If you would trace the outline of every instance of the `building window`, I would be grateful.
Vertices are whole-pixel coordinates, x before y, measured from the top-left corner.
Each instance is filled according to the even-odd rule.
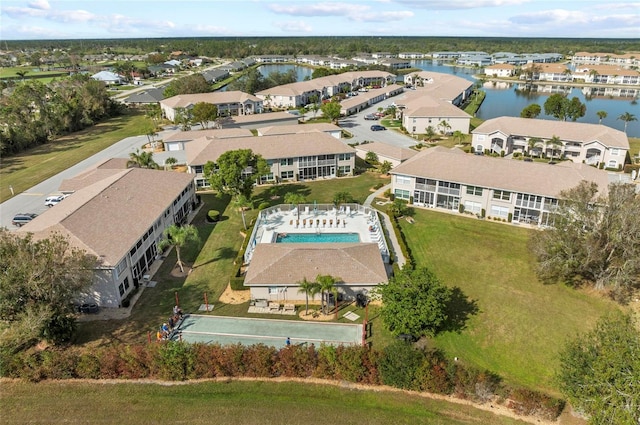
[[[616,160],[609,160],[607,166],[609,168],[616,168],[618,167],[617,162]]]
[[[285,171],[281,172],[281,178],[284,179],[293,179],[294,177],[294,171],[290,170],[292,171]]]
[[[411,184],[411,177],[408,176],[396,175],[396,184],[404,185],[408,185]]]
[[[499,190],[494,190],[493,197],[493,199],[504,200],[508,201],[510,200],[511,192],[507,191]]]
[[[268,294],[271,295],[277,295],[278,293],[278,287],[274,286],[270,286],[269,288],[268,286]]]
[[[289,166],[293,165],[293,158],[285,158],[280,160],[280,165],[283,166]]]
[[[340,161],[344,161],[352,159],[351,158],[351,154],[349,153],[345,153],[347,154],[338,154],[338,160]]]
[[[352,173],[351,172],[351,166],[347,166],[349,165],[345,166],[338,166],[338,172],[343,175]]]
[[[506,219],[508,218],[509,210],[509,208],[500,206],[492,205],[491,207],[491,211],[490,215],[493,217],[498,217]]]
[[[262,175],[260,178],[261,182],[273,181],[274,179],[274,175],[273,173],[269,173],[265,175]]]
[[[476,214],[480,214],[482,209],[482,205],[480,202],[466,201],[464,202],[465,212],[467,212]]]
[[[481,196],[483,192],[483,188],[482,187],[472,186],[466,186],[466,193],[469,195]]]
[[[610,152],[611,156],[618,156],[619,154],[619,149],[614,149],[616,148],[610,150],[612,151]]]
[[[116,278],[116,279],[120,277],[126,268],[127,265],[126,258],[125,258],[117,265],[115,270]]]
[[[408,200],[410,199],[410,191],[407,190],[395,189],[394,194],[396,198],[398,198]]]

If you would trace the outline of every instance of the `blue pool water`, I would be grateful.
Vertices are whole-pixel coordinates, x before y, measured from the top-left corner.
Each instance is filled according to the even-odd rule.
[[[359,234],[355,233],[290,233],[286,234],[280,234],[277,236],[276,243],[359,243],[360,241]]]

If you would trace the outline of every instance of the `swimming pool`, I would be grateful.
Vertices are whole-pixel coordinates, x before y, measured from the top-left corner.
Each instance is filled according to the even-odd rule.
[[[276,243],[360,243],[360,238],[358,233],[288,233],[286,234],[282,233],[277,235]]]

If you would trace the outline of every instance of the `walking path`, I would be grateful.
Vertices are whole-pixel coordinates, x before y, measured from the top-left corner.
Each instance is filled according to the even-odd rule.
[[[401,269],[407,261],[403,255],[403,254],[396,236],[391,219],[386,213],[378,210],[379,214],[381,215],[384,222],[384,230],[393,252],[395,255],[395,261]],[[364,206],[372,207],[372,202],[378,197],[382,197],[382,195],[386,190],[391,188],[391,184],[388,184],[375,191],[375,192],[368,196],[364,203]]]

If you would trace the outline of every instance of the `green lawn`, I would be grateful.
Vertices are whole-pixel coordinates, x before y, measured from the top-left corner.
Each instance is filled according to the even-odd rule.
[[[0,179],[2,183],[0,187],[0,203],[11,197],[9,186],[13,186],[15,193],[18,194],[43,181],[98,152],[127,137],[144,134],[147,122],[143,114],[133,111],[124,115],[110,119],[88,129],[62,137],[19,154],[10,156],[4,156],[0,165]]]
[[[638,154],[639,152],[640,154],[640,138],[631,138],[630,136],[629,140],[630,148],[630,155],[633,159],[633,156]]]
[[[513,425],[526,423],[467,406],[429,399],[402,392],[362,391],[328,385],[286,382],[208,382],[169,386],[147,383],[131,383],[63,382],[51,381],[34,384],[15,381],[2,382],[3,390],[0,397],[3,408],[2,419],[5,424],[48,423],[65,419],[71,423],[138,424],[178,423],[182,424],[257,425],[274,424],[307,425],[316,423],[381,425],[390,423],[399,424],[459,425],[476,424]]]
[[[460,288],[477,310],[477,314],[472,314],[460,332],[446,332],[436,337],[433,344],[443,349],[452,357],[456,356],[468,363],[494,371],[511,382],[553,392],[558,388],[552,378],[558,364],[557,354],[566,339],[590,328],[601,314],[616,308],[615,303],[560,285],[544,285],[537,280],[533,270],[534,259],[526,245],[531,231],[509,225],[424,210],[416,210],[415,223],[400,222],[417,263],[429,267],[447,285]],[[468,305],[468,311],[473,310],[473,306]]]

